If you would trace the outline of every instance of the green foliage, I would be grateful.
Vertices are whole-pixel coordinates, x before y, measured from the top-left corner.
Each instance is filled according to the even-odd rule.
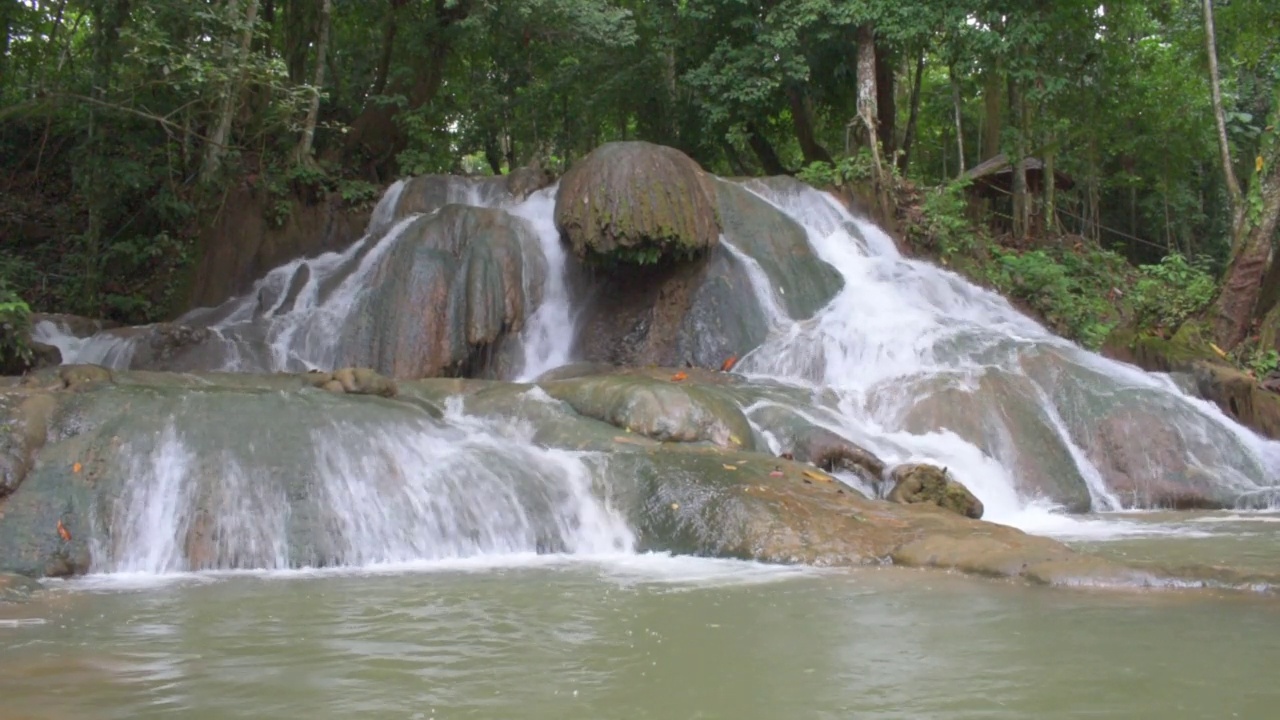
[[[1140,266],[1138,280],[1133,290],[1133,304],[1135,319],[1140,326],[1156,328],[1171,336],[1185,320],[1203,310],[1213,299],[1217,290],[1214,278],[1207,270],[1208,258],[1198,258],[1193,264],[1180,254],[1167,255],[1159,264]]]
[[[1264,351],[1255,350],[1248,358],[1245,364],[1257,377],[1262,378],[1280,368],[1280,354],[1274,349],[1268,349]]]
[[[32,352],[28,341],[30,326],[30,308],[16,293],[9,288],[2,277],[0,277],[0,368],[27,365],[32,361]]]
[[[1096,349],[1120,320],[1119,312],[1101,288],[1119,279],[1106,270],[1124,261],[1105,251],[1092,251],[1081,257],[1069,251],[1053,254],[1041,249],[1023,253],[998,250],[994,253],[997,263],[992,273],[996,286],[1010,296],[1025,302],[1048,322],[1053,329],[1091,349]]]
[[[346,179],[338,181],[337,190],[344,203],[350,206],[365,208],[372,206],[377,200],[381,192],[378,187],[364,180],[357,180]]]
[[[831,163],[818,161],[809,164],[796,173],[797,178],[815,187],[842,187],[872,179],[873,160],[869,149],[863,148],[855,156],[841,158]]]
[[[590,253],[587,258],[588,262],[598,267],[612,269],[628,265],[644,266],[657,265],[665,259],[670,259],[682,262],[694,259],[698,253],[682,245],[670,244],[646,244],[618,248],[609,253]]]
[[[916,226],[913,231],[926,237],[944,260],[955,255],[966,255],[974,252],[979,241],[976,228],[966,215],[967,203],[964,193],[969,184],[967,179],[948,183],[937,188],[926,190],[921,207],[923,221]]]

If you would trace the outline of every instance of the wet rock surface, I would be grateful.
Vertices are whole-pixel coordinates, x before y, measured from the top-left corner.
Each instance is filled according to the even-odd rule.
[[[931,504],[960,515],[979,520],[985,512],[982,503],[963,484],[949,476],[947,469],[925,464],[910,464],[896,467],[890,472],[890,478],[894,485],[888,496],[889,501],[902,504]]]
[[[194,495],[180,541],[187,568],[215,568],[254,560],[227,554],[229,511],[284,502],[290,556],[304,564],[333,562],[323,495],[315,473],[317,442],[349,441],[400,423],[465,424],[468,417],[499,419],[543,445],[600,457],[597,479],[637,533],[638,549],[829,566],[889,564],[936,568],[1057,585],[1159,585],[1195,575],[1195,569],[1133,569],[1006,526],[979,521],[980,504],[938,468],[899,465],[889,475],[899,483],[893,500],[916,500],[908,504],[869,499],[813,463],[847,456],[857,446],[833,433],[800,428],[795,461],[755,450],[751,443],[716,442],[728,434],[753,437],[737,404],[750,398],[733,375],[705,372],[673,382],[671,367],[593,374],[581,367],[529,385],[453,378],[392,382],[367,370],[353,368],[327,377],[322,373],[271,376],[121,372],[69,388],[48,375],[45,388],[36,383],[0,385],[0,409],[13,428],[44,425],[44,443],[5,446],[7,460],[33,451],[37,460],[0,506],[0,571],[38,577],[84,574],[95,560],[91,547],[117,549],[131,537],[111,509],[118,498],[137,489],[140,469],[125,459],[163,452],[162,438],[177,429],[192,454],[186,461]],[[323,386],[345,381],[357,389],[336,394]],[[1221,587],[1235,576],[1217,570],[1209,580]],[[247,485],[232,483],[229,468],[253,478]],[[403,482],[392,475],[365,479],[380,484]],[[874,459],[854,452],[860,468]]]
[[[685,259],[701,254],[717,242],[721,227],[710,178],[692,159],[673,148],[642,142],[618,142],[604,144],[573,165],[561,180],[557,196],[555,222],[562,235],[579,258],[606,259],[612,262],[647,264],[660,258]],[[644,258],[646,253],[652,253],[652,261]]]

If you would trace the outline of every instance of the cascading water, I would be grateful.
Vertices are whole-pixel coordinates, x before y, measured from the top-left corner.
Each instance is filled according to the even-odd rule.
[[[1002,416],[1011,410],[998,396],[961,412],[987,412],[988,435],[1006,436],[982,449],[943,426],[909,431],[907,419],[921,402],[946,389],[980,397],[999,382],[1020,389],[1029,422],[1055,436],[1073,467],[1060,468],[1078,476],[1088,489],[1092,510],[1113,510],[1130,504],[1108,486],[1081,444],[1101,441],[1091,426],[1099,407],[1122,407],[1164,424],[1177,436],[1183,469],[1202,470],[1239,497],[1276,489],[1268,484],[1280,466],[1280,444],[1263,440],[1226,418],[1210,403],[1184,395],[1171,381],[1098,356],[1054,335],[1013,308],[1006,300],[936,266],[902,257],[892,240],[873,224],[850,214],[829,195],[798,186],[779,189],[754,180],[745,186],[805,226],[813,250],[844,277],[844,289],[814,318],[777,321],[769,339],[741,360],[737,369],[750,376],[800,384],[837,396],[835,412],[814,413],[813,421],[859,441],[891,463],[921,460],[948,466],[985,502],[988,519],[1032,529],[1053,529],[1062,521],[1048,512],[1053,504],[1019,489],[1014,473],[1025,427]],[[778,306],[770,288],[757,278],[752,285],[762,307]],[[1178,467],[1151,467],[1149,474],[1179,471]],[[1244,449],[1239,456],[1221,446]]]
[[[368,298],[389,255],[417,220],[438,211],[410,212],[404,208],[407,183],[399,180],[389,188],[373,212],[364,236],[345,250],[294,260],[268,272],[250,291],[216,307],[195,309],[174,320],[176,325],[208,329],[197,368],[237,372],[298,372],[316,369],[329,370],[351,362],[350,341],[368,325]],[[533,299],[521,338],[519,379],[525,380],[568,362],[574,328],[566,277],[566,256],[554,223],[555,186],[536,191],[522,201],[491,185],[454,178],[446,184],[438,203],[484,208],[499,208],[525,223],[536,242],[523,247],[529,278],[539,275],[532,266],[545,266],[546,279],[541,287],[525,287],[525,296]],[[65,326],[45,320],[34,329],[34,340],[59,347],[64,364],[97,364],[118,370],[133,365],[140,343],[147,341],[146,327],[103,331],[86,338],[77,337]]]
[[[768,338],[736,365],[762,393],[800,388],[808,401],[783,393],[745,408],[749,417],[778,406],[869,449],[890,464],[921,461],[948,466],[983,502],[989,519],[1043,532],[1079,531],[1080,523],[1063,518],[1053,483],[1079,486],[1078,509],[1115,510],[1142,504],[1137,495],[1163,473],[1202,474],[1233,498],[1273,493],[1280,449],[1225,418],[1213,405],[1186,395],[1171,380],[1104,359],[1053,335],[1002,299],[941,268],[902,257],[892,240],[874,225],[849,213],[830,196],[803,186],[751,181],[742,186],[801,226],[815,255],[838,272],[844,288],[812,317],[793,317],[795,293],[776,285],[777,257],[763,263],[728,231],[721,242],[771,329]],[[306,447],[282,462],[279,448],[205,438],[199,415],[176,413],[162,429],[119,448],[120,473],[129,479],[98,512],[92,562],[98,571],[163,573],[189,570],[361,565],[545,552],[597,555],[631,551],[637,543],[632,531],[605,499],[608,471],[594,456],[540,447],[527,427],[464,416],[455,400],[441,421],[421,415],[387,419],[388,407],[354,425],[335,420],[287,436]],[[396,183],[375,209],[366,236],[344,251],[294,261],[269,272],[247,295],[180,317],[179,324],[209,329],[221,369],[260,372],[332,369],[347,358],[355,329],[367,324],[368,298],[401,238],[439,210],[405,211],[405,183]],[[503,210],[526,229],[520,236],[527,306],[519,341],[520,359],[507,375],[524,383],[571,360],[577,311],[569,293],[568,258],[554,223],[555,186],[521,199],[459,180],[444,192],[446,202]],[[59,346],[65,361],[128,367],[146,335],[142,327],[78,338],[52,321],[38,326],[35,339]],[[1168,440],[1164,454],[1144,456],[1146,437],[1107,438],[1134,425],[1149,433],[1157,423]],[[1122,487],[1098,465],[1100,458],[1128,474]],[[755,422],[770,451],[783,451],[776,438]]]
[[[568,363],[573,344],[575,322],[570,301],[567,278],[567,255],[554,220],[555,201],[557,185],[533,193],[525,202],[510,208],[509,212],[528,221],[536,234],[541,252],[547,266],[547,275],[540,305],[529,319],[523,335],[523,366],[515,379],[521,382],[530,381],[547,371]]]
[[[313,456],[294,468],[271,464],[277,451],[209,445],[180,431],[171,419],[156,437],[120,448],[117,461],[126,467],[128,481],[113,502],[99,510],[102,528],[92,550],[95,572],[169,573],[195,570],[280,569],[315,566],[360,566],[539,553],[563,553],[594,556],[631,552],[636,538],[616,509],[592,487],[594,458],[585,454],[539,447],[531,442],[532,430],[519,424],[467,417],[457,402],[450,404],[442,421],[400,418],[377,426],[323,423],[301,437],[302,449]]]

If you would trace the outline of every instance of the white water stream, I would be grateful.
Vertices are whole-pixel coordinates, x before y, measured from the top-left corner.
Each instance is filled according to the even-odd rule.
[[[546,554],[603,557],[632,554],[636,538],[619,511],[592,486],[599,459],[588,454],[540,447],[532,442],[533,429],[523,424],[464,416],[457,398],[448,405],[443,422],[388,422],[384,427],[331,423],[309,433],[314,460],[308,467],[283,471],[259,465],[250,470],[235,458],[246,449],[211,447],[184,436],[171,420],[159,435],[120,446],[116,460],[129,479],[123,492],[107,510],[109,533],[98,532],[92,552],[94,572],[157,574],[226,569],[282,570],[324,566],[365,567],[489,559]]]
[[[1126,522],[1078,521],[1061,515],[1050,503],[1020,496],[1010,466],[946,429],[927,433],[906,432],[899,420],[936,380],[976,390],[975,380],[992,371],[1034,384],[1042,424],[1058,436],[1088,487],[1094,511],[1118,510],[1123,502],[1108,487],[1064,422],[1063,414],[1074,409],[1057,398],[1061,390],[1083,397],[1110,397],[1120,392],[1132,392],[1132,400],[1175,428],[1186,444],[1186,463],[1204,467],[1243,494],[1275,489],[1220,459],[1209,446],[1214,432],[1237,438],[1272,483],[1280,470],[1280,443],[1267,441],[1227,418],[1213,404],[1184,394],[1167,377],[1150,374],[1092,353],[1054,335],[1012,307],[1005,299],[935,265],[903,257],[890,237],[872,223],[849,213],[830,195],[812,190],[778,191],[763,183],[749,182],[745,186],[804,226],[815,254],[835,268],[845,280],[841,292],[811,319],[778,321],[768,340],[741,360],[736,370],[750,376],[794,383],[838,396],[839,413],[810,419],[863,444],[889,463],[923,461],[947,466],[984,502],[987,519],[1032,531],[1079,536],[1121,534],[1139,529]],[[1025,370],[1024,361],[1046,353],[1074,373],[1045,379]],[[760,272],[748,272],[760,304],[776,320],[778,302]]]
[[[723,245],[744,270],[772,332],[765,343],[741,359],[735,371],[756,378],[805,388],[837,401],[794,411],[864,446],[891,464],[920,460],[946,466],[982,500],[989,520],[1049,534],[1110,536],[1139,531],[1125,520],[1076,519],[1019,489],[1014,467],[1021,444],[1017,422],[1002,422],[996,449],[983,450],[951,430],[910,431],[904,419],[915,404],[943,386],[975,391],[990,374],[1029,386],[1035,421],[1063,444],[1097,511],[1124,507],[1081,445],[1082,413],[1092,401],[1119,396],[1172,426],[1184,444],[1186,465],[1204,469],[1240,494],[1269,491],[1280,467],[1280,444],[1263,440],[1227,419],[1212,405],[1184,394],[1167,378],[1104,359],[1050,333],[999,297],[931,264],[904,258],[880,228],[847,212],[830,196],[810,189],[781,191],[761,182],[744,185],[804,227],[814,253],[842,276],[844,288],[812,318],[791,319],[759,263],[726,236]],[[365,565],[545,552],[597,555],[632,551],[633,533],[592,485],[600,470],[581,454],[543,448],[507,427],[466,417],[452,408],[449,427],[394,425],[381,432],[335,427],[314,437],[313,511],[333,513],[326,521],[332,543],[318,558],[289,557],[290,514],[300,511],[280,477],[247,469],[229,459],[197,454],[171,426],[149,448],[123,448],[134,482],[116,504],[111,541],[95,549],[95,566],[105,571],[162,573],[201,569],[201,557],[218,558],[217,567],[285,568],[321,564]],[[405,182],[392,185],[374,212],[366,236],[342,252],[297,260],[270,271],[246,295],[183,316],[177,323],[208,328],[225,347],[221,369],[260,372],[333,369],[380,261],[419,215],[397,216]],[[459,181],[449,190],[449,201],[503,209],[528,222],[537,246],[524,249],[545,259],[547,280],[521,334],[522,362],[513,379],[528,381],[571,360],[576,315],[567,282],[567,256],[554,225],[555,186],[518,201]],[[145,334],[133,329],[78,338],[50,321],[37,327],[34,339],[60,347],[65,362],[128,367]],[[196,465],[218,463],[230,488],[213,504],[196,502]],[[1221,436],[1236,439],[1250,457],[1224,460],[1212,447]],[[1053,361],[1048,374],[1028,368],[1045,357]]]

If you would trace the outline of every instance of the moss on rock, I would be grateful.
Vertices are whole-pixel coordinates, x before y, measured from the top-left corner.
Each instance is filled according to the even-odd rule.
[[[557,196],[555,219],[558,230],[579,258],[608,262],[653,263],[661,257],[686,258],[701,254],[717,242],[721,227],[714,191],[709,176],[688,156],[675,149],[643,142],[619,142],[602,145],[570,168],[561,181]]]
[[[904,504],[928,503],[973,519],[980,519],[984,511],[981,501],[959,482],[949,477],[946,469],[924,464],[911,464],[895,467],[890,475],[895,484],[888,497],[889,501]]]

